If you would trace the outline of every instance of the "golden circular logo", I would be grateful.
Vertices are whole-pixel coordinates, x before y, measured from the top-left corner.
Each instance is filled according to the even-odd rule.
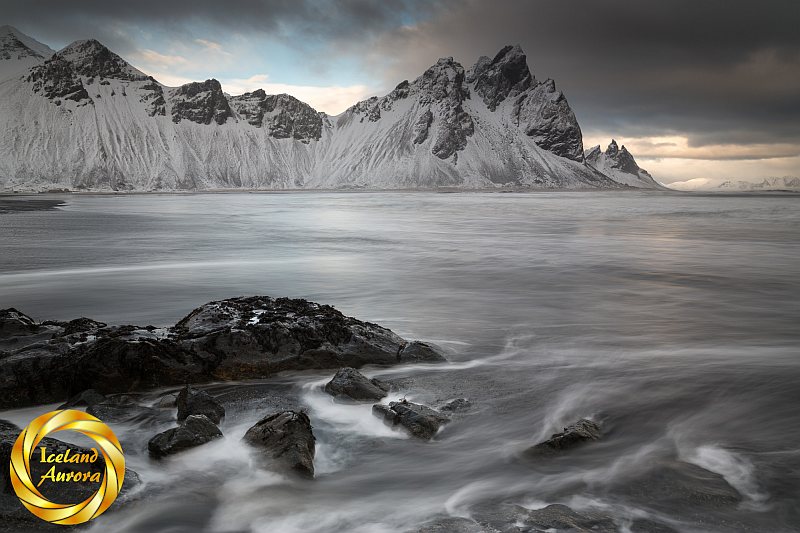
[[[121,445],[112,430],[97,418],[82,411],[74,410],[60,410],[47,413],[36,418],[21,432],[12,449],[10,465],[10,478],[16,494],[24,506],[37,517],[54,524],[73,525],[86,522],[102,514],[115,500],[122,486],[125,473],[125,462]],[[64,464],[91,463],[97,460],[97,450],[93,449],[87,454],[85,449],[70,456],[70,450],[60,454],[48,453],[45,446],[37,447],[44,437],[53,432],[68,430],[83,434],[97,443],[104,459],[105,469],[103,474],[87,472],[57,472],[57,466]],[[38,489],[46,477],[48,481],[70,483],[93,481],[101,484],[94,494],[80,503],[66,504],[51,502]],[[37,485],[31,478],[31,458],[34,453],[41,454],[41,462],[53,464]]]

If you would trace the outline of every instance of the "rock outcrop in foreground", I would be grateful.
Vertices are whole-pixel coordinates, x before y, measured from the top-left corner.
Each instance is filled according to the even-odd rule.
[[[293,473],[305,478],[314,478],[315,439],[309,417],[305,412],[289,411],[283,411],[266,416],[247,431],[242,440],[257,450],[258,457],[263,466],[285,473]]]
[[[418,342],[408,342],[388,329],[344,315],[332,307],[298,299],[252,296],[211,302],[196,309],[172,327],[109,326],[88,319],[38,323],[15,309],[0,310],[0,409],[63,401],[89,388],[105,394],[212,381],[264,378],[281,371],[351,367],[357,368],[367,364],[387,365],[418,361],[435,362],[446,360],[434,347]]]

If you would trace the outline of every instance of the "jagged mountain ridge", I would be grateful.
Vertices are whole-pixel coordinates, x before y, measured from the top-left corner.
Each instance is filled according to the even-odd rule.
[[[0,138],[0,188],[134,190],[337,188],[495,187],[499,185],[545,188],[616,188],[619,184],[585,163],[580,128],[564,96],[550,79],[539,83],[527,68],[527,59],[519,47],[505,47],[492,59],[483,57],[468,71],[451,58],[442,58],[413,82],[404,81],[385,97],[363,100],[336,117],[329,117],[288,95],[267,95],[263,90],[228,97],[215,79],[169,88],[138,70],[95,40],[77,41],[49,57],[41,56],[27,73],[0,80],[0,115],[8,125]]]
[[[633,187],[651,189],[665,189],[645,170],[639,167],[633,156],[624,145],[620,148],[616,141],[612,140],[604,153],[598,144],[586,152],[585,156],[587,164],[618,182]]]

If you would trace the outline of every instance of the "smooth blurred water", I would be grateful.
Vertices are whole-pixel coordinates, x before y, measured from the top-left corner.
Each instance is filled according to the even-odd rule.
[[[301,297],[336,306],[345,313],[390,327],[403,336],[437,342],[450,352],[451,365],[368,370],[400,385],[397,395],[435,405],[460,395],[472,399],[475,409],[447,426],[432,443],[420,443],[382,425],[366,407],[337,405],[315,387],[330,376],[329,371],[288,377],[280,382],[309,409],[317,436],[317,480],[299,484],[253,468],[237,438],[265,412],[257,394],[242,395],[242,385],[217,385],[217,393],[232,399],[222,428],[227,438],[157,465],[144,455],[145,440],[159,428],[117,427],[130,462],[154,491],[172,488],[151,504],[125,507],[98,520],[97,530],[152,531],[401,531],[440,513],[466,517],[474,504],[495,498],[538,506],[559,501],[577,508],[603,508],[625,520],[645,513],[684,531],[800,531],[800,197],[789,195],[707,195],[623,193],[453,194],[411,193],[300,193],[107,196],[66,196],[60,209],[0,214],[0,307],[15,307],[39,319],[69,319],[84,315],[110,323],[170,325],[205,301],[249,294]],[[679,458],[723,475],[745,500],[738,508],[700,511],[685,503],[649,502],[621,495],[611,487],[643,472],[661,458]],[[519,461],[519,452],[580,417],[607,419],[609,433],[602,441],[556,461],[532,465]],[[29,411],[0,414],[24,423]],[[254,385],[270,391],[279,384],[268,382]]]

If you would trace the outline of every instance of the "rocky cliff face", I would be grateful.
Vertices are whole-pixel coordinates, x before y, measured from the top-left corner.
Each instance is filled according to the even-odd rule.
[[[195,82],[183,85],[171,91],[172,111],[172,121],[178,123],[182,120],[188,120],[195,123],[209,125],[213,122],[219,125],[225,124],[229,118],[233,118],[233,113],[218,80],[210,79],[203,82]]]
[[[322,115],[310,106],[287,94],[267,95],[263,88],[253,92],[229,98],[231,105],[242,118],[252,125],[258,128],[265,128],[271,137],[279,139],[293,138],[307,144],[312,140],[319,140],[322,134],[322,128],[323,124]]]
[[[584,162],[581,130],[565,98],[552,81],[538,82],[528,68],[527,60],[520,47],[507,46],[492,58],[483,57],[468,71],[452,58],[442,58],[413,81],[404,81],[387,95],[361,101],[337,117],[328,117],[289,95],[268,95],[263,89],[237,96],[225,95],[219,82],[213,79],[170,88],[149,77],[95,40],[77,41],[48,58],[33,50],[35,62],[22,76],[0,80],[0,116],[8,126],[0,135],[0,189],[52,189],[174,190],[220,188],[366,188],[477,187],[592,188],[619,187],[618,183]]]
[[[487,57],[480,58],[470,71],[468,79],[473,85],[476,93],[481,96],[489,109],[495,111],[500,104],[507,99],[514,101],[510,114],[518,126],[540,147],[557,155],[577,161],[583,161],[582,133],[575,116],[562,92],[557,90],[554,81],[549,79],[542,83],[538,83],[528,68],[526,56],[519,46],[506,46],[491,60]]]
[[[639,188],[661,189],[665,188],[657,183],[647,171],[639,167],[634,158],[624,145],[620,148],[613,139],[604,153],[599,145],[586,152],[586,162],[602,173],[622,184]]]

